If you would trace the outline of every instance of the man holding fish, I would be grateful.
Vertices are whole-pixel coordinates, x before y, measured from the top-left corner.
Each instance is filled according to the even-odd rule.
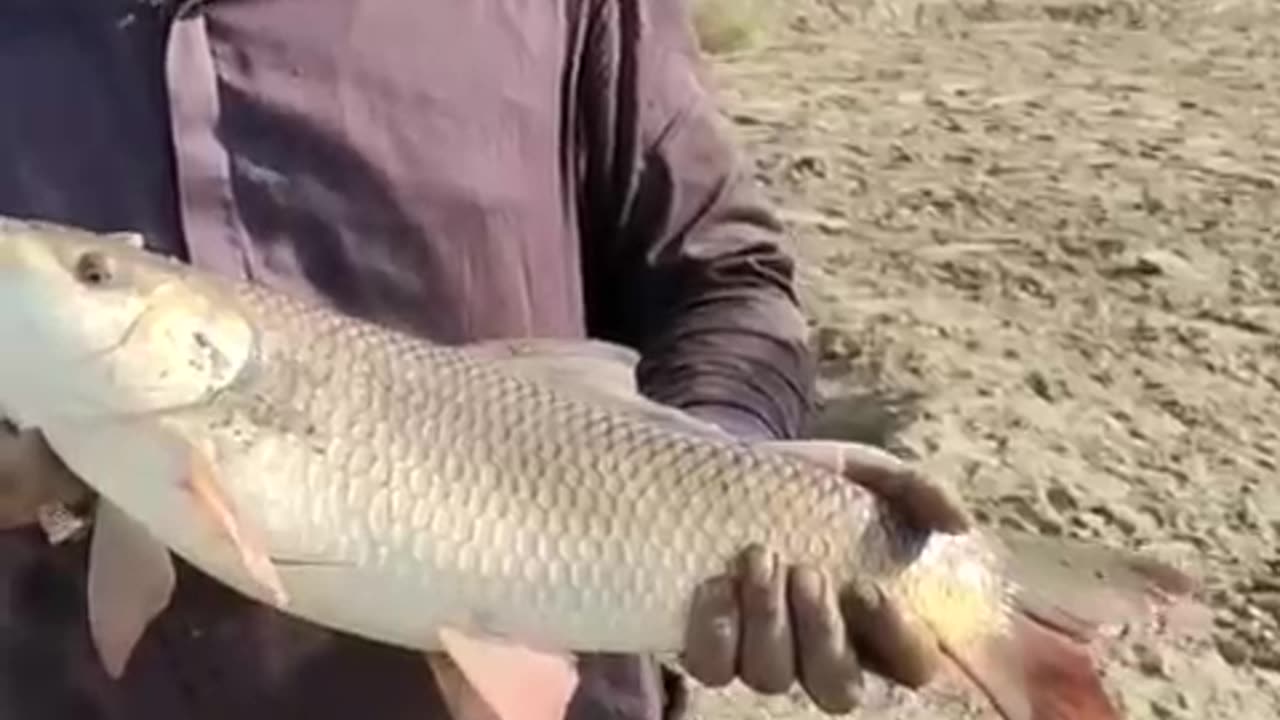
[[[0,119],[0,213],[143,233],[151,247],[218,271],[323,295],[347,311],[452,343],[498,336],[578,336],[588,332],[645,349],[641,377],[648,393],[748,437],[784,437],[797,431],[811,385],[802,318],[794,305],[790,260],[779,247],[780,228],[750,187],[750,174],[721,133],[702,85],[683,0],[435,3],[270,0],[194,3],[78,0],[53,7],[25,3],[0,9],[0,26],[25,38],[0,50],[0,90],[11,99]],[[425,668],[416,657],[307,626],[246,602],[194,573],[183,573],[172,609],[160,618],[121,687],[111,687],[89,666],[76,547],[42,548],[31,531],[12,530],[0,542],[0,562],[12,599],[3,606],[6,639],[0,705],[24,720],[128,711],[131,717],[281,716],[345,717],[357,707],[370,718],[421,717],[432,693]],[[819,704],[835,712],[855,707],[859,666],[831,592],[812,571],[779,566],[772,554],[748,552],[738,575],[708,581],[691,616],[686,665],[702,681],[720,685],[736,676],[761,692],[782,692],[798,679]],[[652,718],[671,701],[675,680],[660,683],[655,663],[603,655],[586,660],[578,705],[591,717]],[[913,683],[929,676],[918,657],[896,658],[895,625],[880,598],[847,598],[846,614]],[[19,667],[35,664],[43,677],[18,684]],[[9,478],[35,477],[28,458]]]
[[[809,404],[811,364],[778,223],[751,188],[750,175],[716,124],[682,0],[428,3],[276,0],[164,2],[74,0],[56,7],[24,3],[0,9],[0,25],[25,38],[1,48],[0,89],[11,101],[0,120],[0,215],[65,223],[101,232],[134,231],[154,250],[209,271],[325,302],[347,314],[446,344],[477,344],[503,338],[562,339],[530,388],[573,382],[566,373],[545,375],[572,339],[595,336],[641,350],[635,377],[646,396],[684,412],[673,415],[593,385],[569,391],[620,404],[633,432],[648,432],[639,417],[682,428],[680,439],[713,437],[726,463],[739,459],[728,440],[795,456],[873,491],[920,532],[963,533],[964,513],[889,457],[852,446],[778,443],[796,433]],[[270,606],[268,588],[285,596],[277,571],[292,578],[323,561],[270,555],[232,506],[212,464],[190,464],[184,486],[235,548],[264,602],[255,602],[182,563],[151,618],[136,594],[165,579],[148,550],[88,573],[81,541],[54,546],[26,521],[49,500],[80,503],[82,491],[34,429],[6,433],[0,451],[7,529],[0,538],[0,583],[11,589],[0,604],[0,712],[14,718],[405,717],[465,716],[539,720],[574,718],[652,718],[679,713],[680,682],[647,657],[583,654],[568,677],[549,651],[441,630],[442,649],[427,663],[415,653],[304,622]],[[873,583],[848,576],[841,582],[746,542],[736,565],[703,578],[690,594],[681,660],[689,674],[711,686],[738,679],[761,693],[781,693],[798,682],[819,707],[837,714],[856,708],[862,658],[878,672],[915,687],[932,679],[943,657],[938,642]],[[9,224],[0,234],[15,299],[56,285],[54,266],[93,245],[74,239],[27,246],[42,231]],[[78,292],[108,282],[134,256],[89,251],[66,267]],[[1100,698],[1089,677],[1029,691],[1027,706],[1044,720],[1062,718],[1063,697]],[[193,336],[211,364],[230,363],[239,320],[217,307],[207,317],[231,318]],[[209,299],[168,285],[166,271],[139,263],[136,275],[172,297]],[[169,316],[143,314],[129,332],[168,332]],[[484,363],[506,367],[494,348],[520,356],[519,343],[483,346]],[[1047,639],[1032,651],[1055,658],[1076,657]],[[94,561],[107,530],[100,510],[94,527]],[[70,435],[50,443],[71,452]]]

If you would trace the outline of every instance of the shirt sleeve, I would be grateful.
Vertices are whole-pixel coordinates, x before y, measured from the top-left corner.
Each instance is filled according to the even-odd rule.
[[[806,343],[806,325],[795,294],[793,259],[782,249],[783,229],[755,187],[752,175],[731,140],[704,85],[686,0],[596,0],[583,42],[584,59],[578,85],[579,122],[587,150],[582,192],[588,320],[593,333],[633,345],[642,352],[638,381],[647,395],[704,417],[739,435],[785,437],[797,434],[812,401],[813,365]]]

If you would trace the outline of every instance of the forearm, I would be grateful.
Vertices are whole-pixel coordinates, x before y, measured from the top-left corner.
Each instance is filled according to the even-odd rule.
[[[806,326],[795,297],[793,259],[783,250],[783,229],[754,186],[750,164],[744,161],[721,126],[712,99],[701,84],[699,62],[683,0],[648,0],[637,4],[608,3],[598,22],[587,71],[588,97],[612,99],[584,107],[588,137],[597,138],[584,179],[588,308],[593,332],[636,346],[643,354],[638,379],[643,390],[654,399],[695,412],[740,434],[786,437],[796,434],[808,409],[813,377],[806,341]]]
[[[638,380],[646,394],[657,400],[680,407],[723,426],[735,435],[755,438],[795,436],[808,413],[813,377],[812,364],[803,340],[804,322],[791,300],[776,292],[705,300],[698,308],[677,314],[667,331],[647,345]]]
[[[684,92],[685,103],[647,154],[637,186],[643,190],[631,221],[636,237],[647,238],[638,262],[632,262],[630,298],[642,317],[644,358],[639,375],[642,388],[655,399],[701,413],[713,413],[740,432],[777,437],[795,436],[804,420],[812,394],[813,372],[806,341],[807,327],[796,297],[794,261],[784,249],[784,229],[755,187],[748,167],[716,122],[714,106],[695,88]]]

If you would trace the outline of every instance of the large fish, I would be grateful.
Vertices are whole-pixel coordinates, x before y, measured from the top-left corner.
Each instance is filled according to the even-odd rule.
[[[812,563],[841,585],[868,577],[935,638],[946,655],[1011,720],[1100,720],[1118,717],[1083,644],[1102,625],[1152,618],[1189,584],[1174,569],[1119,552],[1049,543],[1012,545],[980,530],[949,534],[924,531],[845,476],[846,464],[869,450],[839,442],[746,443],[636,392],[631,351],[594,341],[528,340],[444,346],[352,318],[315,303],[207,274],[142,250],[138,236],[95,234],[64,226],[0,219],[0,410],[23,427],[39,428],[60,459],[99,494],[89,557],[90,628],[106,669],[119,676],[138,637],[169,600],[174,580],[170,550],[245,595],[316,623],[456,661],[431,665],[439,672],[457,672],[502,720],[560,715],[576,681],[569,650],[663,654],[680,650],[691,591],[753,542],[775,548],[785,561]]]

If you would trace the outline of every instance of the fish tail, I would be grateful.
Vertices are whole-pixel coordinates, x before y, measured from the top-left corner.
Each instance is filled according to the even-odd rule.
[[[1012,611],[1007,625],[979,641],[952,645],[942,641],[946,654],[980,687],[1005,720],[1119,720],[1123,717],[1110,698],[1090,652],[1089,643],[1121,629],[1169,631],[1185,628],[1184,623],[1208,618],[1188,600],[1194,585],[1189,578],[1174,568],[1132,553],[1059,539],[1010,534],[1000,535],[1008,558],[1007,572],[1012,588]]]

